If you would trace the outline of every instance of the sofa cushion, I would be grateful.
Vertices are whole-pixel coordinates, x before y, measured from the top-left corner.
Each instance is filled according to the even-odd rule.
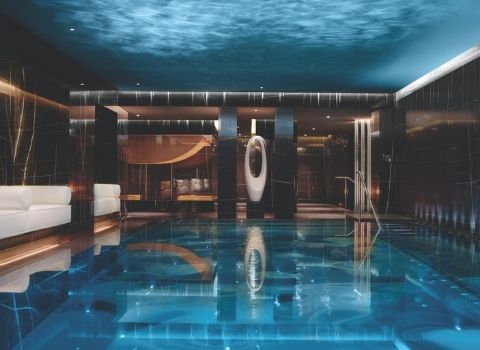
[[[32,203],[32,193],[30,189],[26,187],[20,186],[0,186],[0,210],[20,210],[24,211],[28,209]]]
[[[115,184],[94,184],[94,199],[97,200],[103,198],[119,198],[121,193],[121,189],[119,185]]]
[[[24,233],[28,230],[28,219],[27,211],[15,210],[0,210],[0,239],[9,237]]]
[[[96,217],[112,213],[119,212],[120,210],[120,199],[118,198],[104,198],[96,200],[93,203],[93,216]]]
[[[67,186],[27,186],[32,192],[32,204],[51,204],[68,205],[71,200],[71,189]]]
[[[28,212],[28,231],[34,231],[61,225],[71,223],[71,205],[45,204],[32,204]]]

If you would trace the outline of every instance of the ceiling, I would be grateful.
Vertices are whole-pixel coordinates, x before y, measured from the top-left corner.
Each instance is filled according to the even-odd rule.
[[[21,24],[120,89],[127,90],[210,91],[345,91],[394,92],[453,57],[480,42],[480,0],[342,0],[223,0],[92,0],[84,1],[62,0],[0,0],[0,11]]]

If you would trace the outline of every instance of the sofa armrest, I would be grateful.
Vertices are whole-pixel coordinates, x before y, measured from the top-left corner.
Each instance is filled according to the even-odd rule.
[[[26,187],[20,186],[0,186],[0,209],[7,210],[20,210],[24,211],[28,210],[32,202],[32,193],[30,189]]]
[[[71,189],[67,186],[26,186],[32,190],[32,204],[51,204],[68,205],[71,200]]]
[[[104,198],[119,198],[121,193],[121,190],[120,185],[116,184],[94,184],[93,192],[94,196],[94,199],[97,200]]]

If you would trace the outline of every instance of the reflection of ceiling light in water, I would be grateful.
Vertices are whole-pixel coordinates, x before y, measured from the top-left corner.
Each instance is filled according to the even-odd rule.
[[[249,288],[252,292],[256,292],[260,290],[263,284],[266,272],[266,254],[262,231],[259,227],[251,227],[247,233],[244,257],[244,266],[246,278],[246,282]]]

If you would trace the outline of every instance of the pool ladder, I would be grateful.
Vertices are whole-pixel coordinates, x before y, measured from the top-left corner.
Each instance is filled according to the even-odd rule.
[[[360,209],[354,213],[359,214],[359,221],[361,222],[363,211],[363,204],[361,198],[359,200],[362,190],[367,198],[367,199],[375,219],[377,226],[377,230],[372,241],[370,245],[367,249],[366,253],[361,262],[360,265],[361,266],[365,260],[365,258],[369,255],[372,248],[382,229],[379,217],[372,200],[370,192],[367,187],[365,181],[364,175],[361,171],[357,171],[358,178],[361,185],[359,189],[357,182],[350,177],[346,176],[337,176],[336,179],[344,179],[344,207],[346,212],[347,208],[347,200],[348,190],[347,181],[349,181],[355,185],[355,191],[357,191],[358,198],[356,200],[355,207]],[[346,213],[345,213],[344,234],[337,234],[334,236],[341,237],[348,237],[354,234],[355,229],[347,233],[346,230]]]

